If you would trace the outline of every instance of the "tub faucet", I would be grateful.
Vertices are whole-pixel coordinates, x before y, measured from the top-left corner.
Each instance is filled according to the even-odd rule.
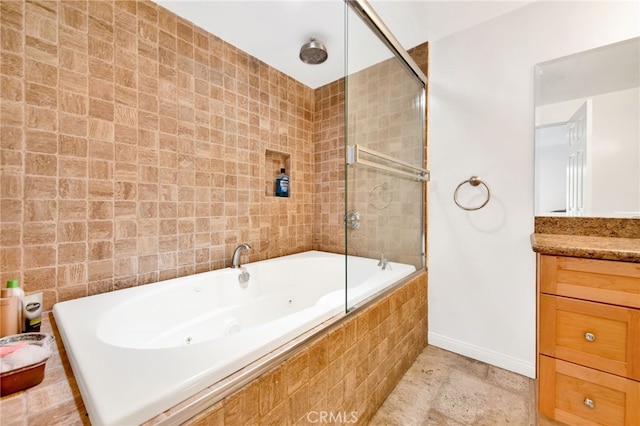
[[[385,255],[383,252],[377,266],[380,267],[381,267],[382,270],[391,270],[391,266],[388,259]]]
[[[246,243],[243,243],[238,246],[235,250],[233,254],[232,261],[232,268],[239,268],[241,267],[240,262],[241,253],[243,250],[247,250],[252,249],[250,245]]]

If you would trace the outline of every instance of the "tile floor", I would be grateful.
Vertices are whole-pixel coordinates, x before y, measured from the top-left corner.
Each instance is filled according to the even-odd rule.
[[[370,422],[370,426],[490,426],[498,425],[550,426],[561,424],[538,417],[535,405],[535,383],[532,379],[429,345],[419,356],[386,400]]]

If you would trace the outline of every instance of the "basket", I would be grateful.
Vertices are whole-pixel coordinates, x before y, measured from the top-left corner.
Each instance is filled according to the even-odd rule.
[[[35,363],[11,370],[0,373],[0,396],[5,396],[35,386],[43,381],[45,373],[45,366],[48,358]],[[0,346],[12,346],[24,342],[49,348],[54,340],[53,334],[47,333],[25,333],[5,337],[0,339]]]

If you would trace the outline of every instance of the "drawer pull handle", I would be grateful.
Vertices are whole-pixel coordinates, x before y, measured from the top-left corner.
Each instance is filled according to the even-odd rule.
[[[593,333],[587,332],[584,336],[585,340],[591,342],[595,341],[596,337]]]
[[[595,408],[595,402],[592,400],[588,398],[585,398],[584,403],[585,406],[591,409]]]

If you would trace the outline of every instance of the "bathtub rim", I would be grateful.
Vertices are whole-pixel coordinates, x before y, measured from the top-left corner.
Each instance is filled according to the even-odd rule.
[[[242,388],[280,364],[303,350],[303,345],[310,343],[335,330],[345,322],[374,304],[423,274],[427,273],[428,268],[423,266],[384,289],[363,300],[346,311],[335,315],[302,334],[284,344],[267,354],[209,387],[202,390],[167,410],[148,420],[141,426],[170,426],[183,424]]]

